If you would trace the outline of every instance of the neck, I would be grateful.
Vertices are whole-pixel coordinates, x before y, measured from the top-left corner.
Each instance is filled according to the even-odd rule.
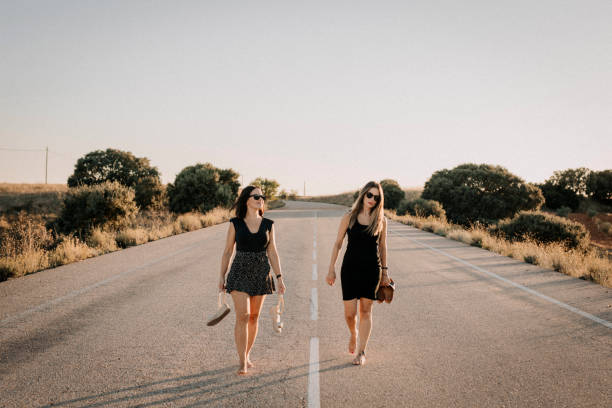
[[[368,209],[368,208],[364,206],[362,211],[364,215],[369,216],[371,212],[371,209]]]
[[[247,211],[246,218],[256,218],[259,216],[259,212],[258,209],[248,208],[247,207]]]

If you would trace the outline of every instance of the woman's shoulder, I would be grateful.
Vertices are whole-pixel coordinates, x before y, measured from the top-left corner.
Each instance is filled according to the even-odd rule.
[[[229,219],[229,222],[235,225],[237,224],[237,222],[241,220],[239,217],[233,217]]]
[[[275,221],[269,218],[263,217],[263,220],[262,220],[265,224],[266,225],[271,226],[274,222]]]

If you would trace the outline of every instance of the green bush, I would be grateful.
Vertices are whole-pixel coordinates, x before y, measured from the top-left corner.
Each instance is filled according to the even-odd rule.
[[[563,206],[556,211],[556,215],[562,217],[566,218],[572,211],[573,210],[569,207]]]
[[[267,201],[274,201],[277,197],[277,191],[279,187],[279,183],[276,180],[259,177],[258,177],[249,184],[257,187],[261,189]]]
[[[567,248],[586,250],[590,242],[590,234],[582,224],[560,217],[539,212],[531,211],[523,211],[513,218],[500,221],[497,225],[497,230],[507,239],[511,241],[522,241],[528,239],[533,239],[538,242],[546,244],[556,242],[564,244]]]
[[[174,183],[168,184],[167,193],[170,208],[173,212],[180,213],[184,213],[192,211],[199,211],[204,213],[218,206],[228,207],[233,203],[236,198],[239,185],[237,181],[238,175],[232,169],[224,170],[219,169],[208,163],[203,164],[199,163],[185,168],[176,176]]]
[[[577,210],[580,204],[580,197],[575,192],[560,185],[555,185],[549,180],[544,183],[536,185],[541,189],[545,202],[545,207],[552,210],[558,209],[562,207],[569,207],[573,212]]]
[[[446,169],[435,172],[425,184],[421,198],[438,201],[443,207],[449,220],[462,225],[469,225],[478,222],[489,224],[497,220],[513,216],[521,210],[528,210],[539,209],[544,201],[541,191],[536,186],[525,182],[502,167],[485,164],[463,164],[450,170]]]
[[[593,217],[597,215],[598,213],[597,211],[593,209],[589,209],[588,211],[587,209],[587,215],[592,218]]]
[[[135,191],[135,201],[141,209],[147,208],[159,200],[159,196],[164,192],[160,179],[160,175],[156,167],[151,166],[148,157],[136,158],[132,153],[109,148],[109,149],[90,152],[78,160],[73,174],[68,179],[68,187],[74,187],[95,185],[107,182],[117,182],[128,187],[132,187]]]
[[[612,170],[603,170],[605,171],[591,172],[588,177],[586,184],[586,191],[589,196],[598,201],[605,204],[612,204]]]
[[[134,201],[134,190],[117,182],[107,182],[100,184],[71,188],[64,199],[64,206],[59,221],[59,227],[65,232],[77,232],[81,234],[94,227],[101,226],[107,226],[111,228],[118,228],[127,224],[137,213],[138,209]]]
[[[411,201],[403,200],[398,207],[397,212],[398,215],[403,215],[407,214],[423,217],[427,217],[432,216],[446,220],[446,214],[441,204],[436,201],[419,198]]]
[[[400,203],[405,197],[405,193],[397,181],[390,179],[385,179],[380,182],[380,184],[383,190],[384,198],[384,209],[397,209]]]

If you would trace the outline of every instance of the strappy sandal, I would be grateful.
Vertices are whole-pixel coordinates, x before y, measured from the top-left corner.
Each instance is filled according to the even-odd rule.
[[[284,299],[283,295],[278,295],[278,303],[274,306],[272,306],[270,310],[270,314],[272,318],[272,324],[273,328],[276,333],[282,333],[283,323],[281,320],[281,315],[284,310]]]
[[[353,361],[353,365],[365,365],[366,362],[365,351],[361,351],[355,358]]]

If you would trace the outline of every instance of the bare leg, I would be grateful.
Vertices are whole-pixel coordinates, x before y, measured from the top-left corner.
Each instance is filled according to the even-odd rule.
[[[365,352],[370,335],[372,326],[372,311],[373,301],[365,298],[361,298],[359,304],[359,340],[358,355],[353,363],[361,365],[365,364]]]
[[[345,317],[346,322],[350,332],[349,346],[348,347],[349,353],[353,354],[355,351],[357,340],[357,330],[356,319],[357,315],[358,299],[351,299],[353,300],[344,301]]]
[[[250,299],[250,311],[248,323],[248,337],[246,353],[247,363],[248,368],[254,366],[250,359],[250,352],[256,338],[258,330],[258,321],[259,315],[265,299],[265,294],[260,296],[252,296]]]
[[[236,314],[235,333],[235,338],[236,346],[240,363],[240,367],[238,374],[247,374],[247,347],[248,327],[250,308],[249,295],[243,292],[236,291],[232,291],[231,294],[234,304]]]

